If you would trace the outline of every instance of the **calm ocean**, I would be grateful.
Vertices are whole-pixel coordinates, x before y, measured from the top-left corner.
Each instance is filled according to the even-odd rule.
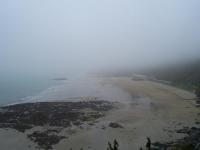
[[[18,102],[23,100],[27,97],[30,97],[36,95],[42,91],[53,85],[58,84],[58,82],[47,78],[31,77],[24,77],[4,76],[0,78],[0,105],[3,105]]]
[[[18,77],[12,78],[5,77],[0,79],[0,105],[12,104],[17,103],[26,102],[30,102],[53,101],[80,101],[97,100],[120,101],[118,102],[125,101],[129,101],[133,98],[129,94],[120,88],[113,85],[108,81],[106,83],[103,79],[85,78],[65,80],[60,81],[47,78],[29,78],[31,77],[21,78]]]

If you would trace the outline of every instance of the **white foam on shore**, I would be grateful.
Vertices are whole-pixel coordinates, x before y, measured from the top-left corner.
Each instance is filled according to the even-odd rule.
[[[131,100],[133,100],[132,99],[131,95],[120,88],[115,86],[108,82],[103,82],[103,79],[96,79],[92,78],[88,79],[89,78],[83,78],[85,79],[71,80],[59,85],[52,86],[41,92],[36,95],[32,96],[25,97],[18,101],[7,105],[11,105],[23,103],[45,102],[73,102],[84,101],[103,100],[115,102],[127,102]]]

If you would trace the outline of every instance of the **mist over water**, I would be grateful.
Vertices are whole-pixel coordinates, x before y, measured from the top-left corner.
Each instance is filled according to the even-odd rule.
[[[0,28],[0,77],[2,80],[1,85],[1,97],[6,99],[5,90],[11,95],[8,91],[15,87],[16,84],[22,84],[27,79],[31,82],[24,83],[32,86],[36,83],[44,83],[45,86],[37,84],[36,89],[42,89],[50,84],[45,82],[50,79],[59,77],[76,78],[83,76],[91,72],[97,72],[103,70],[134,70],[165,65],[185,62],[200,58],[200,19],[199,21],[200,13],[199,9],[200,5],[200,1],[196,0],[170,0],[166,1],[154,0],[149,1],[147,0],[142,1],[130,0],[103,0],[99,1],[89,0],[84,1],[78,0],[73,1],[67,0],[36,0],[32,1],[22,0],[1,0],[0,5],[0,17],[1,21]],[[8,79],[9,83],[5,83],[4,76]],[[20,86],[16,86],[16,89],[20,89]],[[11,86],[5,87],[10,84]]]
[[[66,150],[84,150],[89,149],[93,150],[114,149],[118,150],[161,149],[200,149],[200,55],[200,0],[0,0],[0,149],[7,150],[47,149]]]

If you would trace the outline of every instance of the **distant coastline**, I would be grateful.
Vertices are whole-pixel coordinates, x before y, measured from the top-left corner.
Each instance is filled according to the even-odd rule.
[[[52,80],[62,81],[63,80],[69,80],[66,78],[53,78]]]

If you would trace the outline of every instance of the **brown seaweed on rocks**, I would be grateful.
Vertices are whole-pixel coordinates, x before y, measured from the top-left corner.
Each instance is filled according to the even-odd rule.
[[[114,107],[112,102],[105,101],[96,101],[74,102],[47,102],[29,103],[19,104],[2,107],[0,109],[0,128],[9,128],[14,129],[27,135],[28,139],[29,139],[37,144],[39,149],[43,149],[48,150],[53,148],[52,146],[58,143],[66,137],[59,135],[60,131],[65,128],[71,127],[72,125],[80,127],[84,123],[92,125],[91,122],[95,122],[98,118],[104,117],[106,111],[108,111]],[[34,131],[29,130],[29,132],[24,132],[27,130],[37,126],[42,126],[40,127],[48,126],[48,129],[40,130],[41,131],[33,130]],[[56,128],[59,129],[60,130],[56,130]]]
[[[58,143],[59,143],[59,141],[67,137],[63,136],[60,136],[54,133],[56,131],[50,130],[46,130],[42,132],[40,131],[35,131],[32,133],[27,135],[28,138],[32,141],[33,141],[38,144],[39,148],[41,148],[47,150],[52,149],[52,145],[54,145]]]
[[[114,107],[113,106],[111,102],[103,101],[89,101],[87,102],[44,102],[32,103],[18,104],[9,106],[1,107],[1,110],[5,110],[0,112],[0,128],[13,128],[21,132],[25,132],[26,129],[30,129],[34,127],[35,126],[43,126],[45,125],[61,127],[70,127],[71,123],[75,125],[81,125],[82,122],[85,122],[95,120],[104,116],[104,113]],[[90,113],[82,111],[85,109],[91,109]]]

